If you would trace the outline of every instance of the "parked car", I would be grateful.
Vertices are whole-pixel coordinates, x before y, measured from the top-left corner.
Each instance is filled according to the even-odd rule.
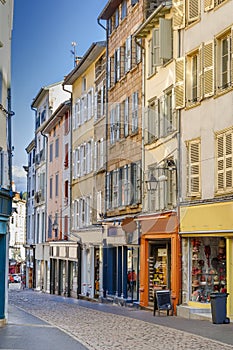
[[[17,274],[12,274],[13,278],[15,283],[20,283],[21,281],[21,276],[20,276]]]

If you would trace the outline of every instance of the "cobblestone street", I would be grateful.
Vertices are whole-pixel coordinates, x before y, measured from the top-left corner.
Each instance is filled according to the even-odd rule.
[[[115,349],[122,350],[133,350],[171,349],[175,350],[182,349],[196,350],[205,348],[209,350],[224,350],[233,349],[233,345],[228,345],[193,334],[159,325],[147,322],[137,319],[107,312],[96,310],[92,307],[83,307],[74,302],[71,303],[69,298],[65,299],[60,297],[54,298],[53,296],[41,293],[17,289],[13,289],[9,291],[9,303],[18,307],[60,329],[71,335],[84,345],[87,349],[104,350],[111,350]]]

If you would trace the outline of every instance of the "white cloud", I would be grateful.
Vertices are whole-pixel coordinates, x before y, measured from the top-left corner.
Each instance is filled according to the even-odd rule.
[[[23,167],[17,166],[12,166],[12,170],[13,180],[15,184],[17,193],[18,192],[23,191],[23,192],[26,191],[26,173]]]

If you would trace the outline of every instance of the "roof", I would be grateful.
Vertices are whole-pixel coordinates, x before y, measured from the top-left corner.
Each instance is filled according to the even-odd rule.
[[[71,101],[69,100],[67,100],[59,105],[55,112],[53,113],[46,123],[42,130],[43,133],[49,133],[60,120],[60,118],[64,116],[65,113],[69,110],[71,105]]]
[[[115,11],[118,7],[122,1],[123,0],[109,0],[105,7],[104,8],[101,13],[98,17],[98,19],[107,20],[113,15]]]
[[[137,30],[134,34],[133,36],[137,38],[142,38],[147,36],[151,31],[154,27],[157,22],[158,22],[159,18],[159,17],[163,17],[165,13],[169,12],[172,6],[170,1],[165,1],[155,9],[155,10],[146,20]]]
[[[62,83],[62,81],[58,82],[57,82],[47,86],[42,87],[36,96],[33,100],[32,104],[31,105],[32,108],[37,108],[38,104],[40,101],[52,87],[56,86]]]
[[[64,80],[63,85],[72,85],[87,69],[98,57],[104,50],[106,46],[106,41],[98,41],[100,42],[96,42],[92,43],[92,44],[84,55],[82,59],[78,62],[77,66],[66,76]]]

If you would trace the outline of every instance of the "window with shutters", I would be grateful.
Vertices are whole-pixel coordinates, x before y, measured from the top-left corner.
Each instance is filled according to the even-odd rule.
[[[117,8],[115,12],[114,19],[115,19],[114,23],[115,21],[115,30],[119,25],[119,8]]]
[[[200,18],[200,0],[187,0],[187,20],[188,24],[192,23]]]
[[[153,43],[152,39],[148,41],[148,77],[152,75],[156,72],[156,68],[153,64]]]
[[[201,49],[194,52],[193,52],[189,55],[187,55],[186,64],[186,77],[187,75],[186,84],[187,106],[192,105],[200,101],[201,97],[201,81],[202,77],[201,56]]]
[[[217,81],[217,88],[218,92],[220,92],[232,86],[233,80],[233,68],[232,51],[233,53],[232,42],[233,42],[232,38],[233,28],[231,31],[227,31],[223,36],[219,37],[216,38],[216,53]]]
[[[93,107],[94,101],[93,90],[92,88],[88,91],[87,96],[87,120],[90,120],[92,118],[94,109]]]
[[[118,141],[120,140],[120,104],[117,104],[111,109],[110,114],[110,143],[113,144]]]
[[[214,94],[214,43],[215,42],[211,41],[203,44],[203,92],[204,97],[208,98]]]
[[[119,46],[115,52],[114,59],[115,67],[114,71],[115,75],[115,84],[119,79],[120,81],[121,75],[121,49]]]
[[[75,207],[74,205],[75,214],[75,220],[76,228],[83,228],[91,225],[91,212],[92,214],[91,207],[91,197],[89,196],[84,196],[86,197],[82,197],[75,201]]]
[[[134,133],[138,131],[138,92],[134,92],[132,96],[132,133]]]
[[[129,134],[129,98],[126,98],[123,102],[122,110],[123,112],[123,117],[124,133],[124,137],[127,137]]]
[[[201,185],[200,180],[201,182],[200,173],[201,168],[200,157],[200,150],[201,144],[200,139],[198,139],[187,142],[187,196],[190,197],[199,197],[201,193]]]
[[[130,72],[131,66],[131,36],[130,36],[126,39],[125,48],[125,72],[126,74],[129,70]]]
[[[65,151],[64,164],[64,168],[68,168],[69,164],[69,146],[67,142],[65,145]]]
[[[217,160],[216,168],[217,172],[216,181],[216,194],[227,193],[233,191],[233,131],[232,129],[225,132],[216,135],[216,162]]]
[[[222,4],[225,2],[229,1],[227,0],[204,0],[204,9],[205,11],[209,11]]]
[[[185,60],[182,56],[181,58],[178,58],[175,63],[175,76],[176,74],[175,81],[175,107],[178,109],[183,108],[185,104]]]
[[[121,5],[121,20],[123,20],[127,15],[127,0],[123,0],[122,4]]]

